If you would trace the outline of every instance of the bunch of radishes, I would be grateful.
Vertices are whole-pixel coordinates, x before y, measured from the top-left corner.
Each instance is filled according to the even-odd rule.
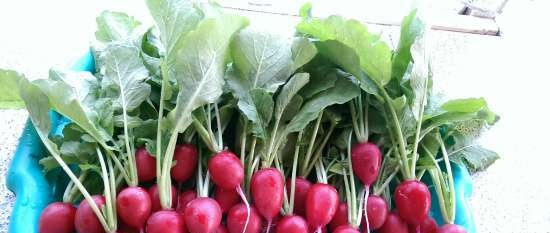
[[[51,155],[40,162],[47,164],[53,161],[71,178],[61,202],[50,203],[43,211],[39,221],[39,233],[224,233],[319,233],[324,232],[347,233],[375,231],[381,233],[465,233],[465,229],[453,224],[456,206],[449,150],[458,155],[472,139],[467,133],[494,123],[498,119],[479,98],[443,102],[433,97],[431,88],[432,76],[429,64],[424,26],[414,11],[403,20],[400,42],[394,51],[376,35],[370,34],[362,23],[334,16],[324,19],[312,18],[308,4],[301,10],[302,22],[297,25],[298,35],[290,40],[267,33],[244,29],[249,22],[243,17],[225,14],[216,4],[202,4],[185,0],[147,0],[156,26],[140,31],[140,23],[123,13],[105,12],[98,19],[97,44],[93,46],[97,73],[52,71],[48,80],[31,81],[21,78],[19,88],[38,133]],[[429,213],[432,198],[428,186],[421,180],[425,173],[431,176],[445,224],[439,227]],[[51,137],[50,108],[71,120],[63,129],[64,137]]]

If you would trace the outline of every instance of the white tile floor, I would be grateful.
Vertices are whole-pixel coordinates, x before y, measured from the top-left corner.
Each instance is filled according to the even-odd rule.
[[[548,105],[548,57],[549,51],[547,44],[550,38],[546,33],[548,17],[544,20],[544,10],[550,9],[544,0],[531,1],[511,0],[503,16],[498,19],[503,29],[503,37],[495,37],[443,32],[434,32],[435,51],[434,56],[436,86],[452,97],[485,96],[494,110],[502,116],[502,121],[483,138],[483,142],[500,153],[503,158],[486,172],[476,174],[474,178],[475,185],[474,194],[470,201],[476,218],[479,233],[550,233],[550,190],[546,180],[550,155],[547,148],[550,129]],[[20,0],[0,3],[0,67],[18,70],[33,78],[45,77],[50,66],[67,64],[85,52],[95,29],[95,17],[102,9],[111,9],[128,12],[140,19],[146,18],[146,12],[142,1],[71,1],[67,0],[43,1]],[[15,147],[26,116],[25,111],[0,111],[0,177],[5,177],[6,168]],[[0,233],[6,232],[7,220],[13,197],[5,188],[4,178],[0,178]],[[259,14],[249,14],[260,27],[270,24],[273,20]],[[293,21],[279,16],[276,21],[281,25],[292,25]],[[388,34],[396,30],[388,29]]]

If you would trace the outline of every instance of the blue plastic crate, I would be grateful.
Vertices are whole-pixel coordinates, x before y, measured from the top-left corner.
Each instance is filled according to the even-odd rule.
[[[11,215],[8,233],[38,233],[38,220],[41,212],[47,205],[55,200],[59,200],[67,181],[66,177],[61,173],[52,175],[58,175],[60,179],[48,179],[57,181],[51,184],[46,178],[39,163],[39,159],[47,153],[40,140],[30,120],[28,120],[23,131],[22,135],[9,169],[7,179],[7,187],[16,194],[16,201]],[[472,180],[466,168],[461,166],[453,165],[453,173],[455,181],[455,187],[457,203],[456,224],[462,225],[470,233],[476,233],[474,221],[466,200],[472,194]],[[95,72],[93,54],[89,52],[72,66],[72,70]],[[432,207],[431,214],[441,225],[442,221],[440,214],[438,203],[434,189],[430,188],[432,195]],[[52,118],[54,129],[53,134],[60,134],[62,127],[66,122],[66,120],[52,112]]]

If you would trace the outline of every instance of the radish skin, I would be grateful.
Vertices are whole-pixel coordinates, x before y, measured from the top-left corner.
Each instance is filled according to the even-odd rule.
[[[316,232],[320,232],[322,227],[329,223],[334,216],[338,207],[339,199],[338,194],[335,188],[330,185],[321,183],[313,184],[307,195],[306,202],[306,214],[307,220],[310,225],[314,227]]]
[[[307,194],[309,190],[312,185],[311,182],[303,177],[296,177],[295,182],[294,207],[293,212],[298,215],[305,217],[305,206]],[[287,179],[286,186],[287,191],[287,195],[290,196],[291,185],[292,183],[292,179]]]
[[[74,232],[75,228],[74,221],[76,212],[76,208],[69,203],[55,202],[48,205],[42,212],[40,216],[39,223],[39,233],[70,233]]]
[[[193,200],[197,198],[197,195],[195,191],[193,190],[189,190],[179,194],[178,199],[176,210],[176,212],[181,213],[179,214],[184,214],[185,209],[188,203]]]
[[[239,195],[236,190],[237,189],[231,189],[227,190],[219,187],[217,189],[216,187],[214,199],[217,201],[221,208],[222,212],[222,214],[227,214],[230,209],[241,201],[241,199]]]
[[[215,233],[228,233],[228,231],[224,225],[222,224],[216,229]]]
[[[395,204],[399,214],[402,219],[409,224],[416,226],[420,224],[427,216],[430,208],[431,198],[430,193],[427,186],[423,183],[419,181],[415,180],[408,180],[399,184],[395,190],[394,195]]]
[[[147,222],[146,229],[147,233],[187,233],[185,223],[181,215],[174,211],[168,210],[162,210],[157,212],[156,212],[149,218]]]
[[[361,232],[357,229],[348,225],[342,225],[338,227],[333,231],[331,232],[335,233],[359,233]]]
[[[445,224],[437,229],[437,233],[467,233],[467,231],[465,229],[458,225],[452,224]]]
[[[276,225],[276,233],[308,233],[309,228],[307,223],[305,219],[302,217],[298,215],[290,215],[282,218]]]
[[[380,229],[377,230],[378,233],[408,233],[408,227],[405,221],[404,221],[395,213],[390,213],[387,217],[385,222]]]
[[[210,198],[204,197],[199,197],[189,202],[184,212],[185,225],[190,233],[208,233],[212,232],[218,228],[221,222],[222,215],[220,207],[216,201]]]
[[[136,165],[138,177],[139,182],[146,182],[151,181],[156,178],[156,162],[155,158],[150,155],[145,148],[140,148],[136,150],[135,155]]]
[[[160,198],[157,185],[154,185],[149,188],[148,192],[151,199],[151,204],[152,208],[151,208],[153,213],[162,209],[161,203],[160,202]],[[171,186],[171,194],[173,198],[172,203],[172,208],[175,208],[177,203],[173,200],[176,200],[176,188],[173,186]]]
[[[179,183],[184,182],[191,178],[195,172],[197,166],[198,158],[198,154],[197,150],[195,146],[191,144],[184,144],[180,145],[177,145],[175,149],[173,158],[176,163],[171,169],[171,176],[175,181]]]
[[[219,187],[226,189],[235,189],[240,186],[244,178],[244,169],[242,164],[238,157],[234,153],[230,151],[220,151],[210,159],[208,163],[208,170],[213,182]]]
[[[234,206],[229,210],[227,217],[227,228],[229,233],[257,233],[261,232],[262,228],[262,218],[259,214],[256,208],[250,205],[250,213],[247,206],[241,203]]]
[[[141,230],[144,226],[151,213],[151,199],[147,191],[140,187],[127,187],[118,194],[116,203],[117,207],[117,215],[121,218],[123,222],[130,226]]]
[[[75,219],[74,221],[76,229],[78,233],[104,233],[105,231],[102,225],[93,211],[87,201],[82,201],[77,209],[75,213]],[[103,196],[95,195],[91,197],[96,204],[100,209],[105,205],[105,199]]]
[[[437,233],[437,224],[433,218],[428,216],[428,217],[421,222],[419,226],[420,231],[420,233]],[[409,233],[417,233],[418,227],[418,226],[416,227],[412,225],[409,225]]]
[[[274,218],[278,215],[283,203],[284,193],[284,186],[285,184],[283,176],[280,171],[274,168],[265,168],[256,172],[252,177],[250,185],[253,199],[258,212],[267,220],[267,232],[269,232]]]
[[[346,225],[349,223],[348,216],[348,206],[346,202],[340,202],[334,216],[330,222],[329,224],[329,228],[332,232],[333,231],[340,226]]]
[[[378,176],[381,164],[382,158],[381,152],[377,145],[370,142],[364,143],[358,143],[353,146],[351,150],[351,156],[353,171],[354,173],[363,184],[369,186],[373,184],[376,180]]]
[[[383,225],[386,220],[389,210],[388,206],[385,200],[385,199],[375,195],[372,195],[368,197],[367,202],[368,202],[367,207],[367,212],[369,224],[369,228],[370,230],[374,230],[378,229]]]

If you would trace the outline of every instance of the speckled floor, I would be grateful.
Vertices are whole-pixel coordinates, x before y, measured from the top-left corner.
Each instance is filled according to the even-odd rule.
[[[544,32],[546,28],[543,9],[550,9],[544,0],[531,1],[511,0],[503,16],[497,19],[503,30],[503,37],[481,36],[437,31],[433,34],[436,89],[445,89],[446,94],[453,97],[485,96],[494,111],[502,115],[502,120],[483,139],[484,144],[498,151],[502,158],[486,171],[474,176],[475,188],[470,203],[475,216],[479,233],[550,233],[550,189],[545,180],[550,162],[550,155],[547,148],[550,130],[548,104],[548,83],[547,60],[549,36]],[[85,52],[89,39],[93,36],[95,16],[103,9],[112,9],[128,12],[140,19],[145,18],[144,7],[142,1],[97,1],[93,2],[59,1],[48,2],[23,0],[0,7],[0,67],[19,70],[32,78],[45,77],[50,66],[64,66]],[[24,110],[1,110],[0,115],[0,220],[0,233],[6,232],[9,214],[14,197],[5,187],[5,173],[26,118]],[[259,25],[268,25],[274,20],[257,14],[250,14]],[[277,24],[292,24],[293,20],[278,18]],[[394,29],[384,29],[385,33],[393,34]],[[26,7],[32,3],[33,8]]]

